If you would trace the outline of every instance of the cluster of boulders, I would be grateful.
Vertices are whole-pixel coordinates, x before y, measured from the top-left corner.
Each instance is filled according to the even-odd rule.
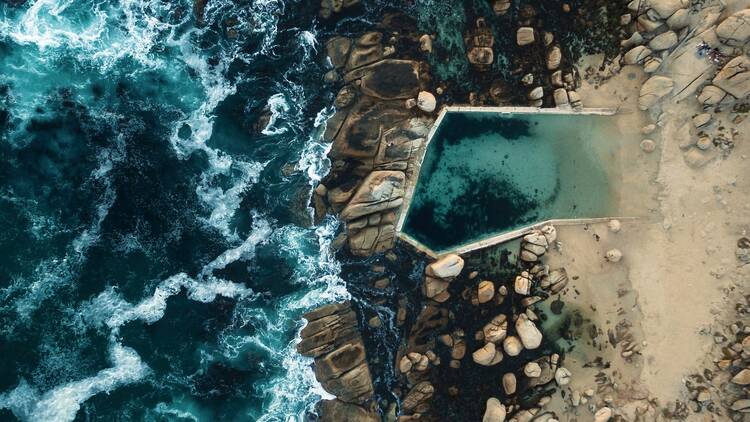
[[[563,59],[562,49],[557,42],[554,34],[547,31],[541,31],[531,26],[534,21],[535,13],[532,9],[524,8],[526,19],[521,21],[521,25],[516,32],[516,42],[519,48],[530,52],[534,49],[542,48],[544,52],[545,72],[523,72],[522,83],[528,90],[527,100],[532,107],[540,107],[544,104],[545,92],[545,87],[550,87],[554,105],[559,108],[581,110],[583,106],[580,96],[576,90],[578,86],[576,71],[571,65],[565,66]]]
[[[692,399],[688,404],[690,411],[710,413],[721,420],[744,421],[750,410],[750,396],[749,392],[750,384],[750,296],[746,296],[741,302],[734,304],[735,315],[730,317],[734,322],[728,325],[705,330],[704,334],[709,335],[713,338],[714,348],[712,355],[714,368],[708,368],[700,373],[689,377],[684,381]]]
[[[349,302],[325,305],[304,315],[308,323],[301,331],[301,340],[297,346],[298,354],[314,358],[314,370],[315,376],[325,390],[337,398],[334,400],[324,400],[318,403],[318,412],[322,421],[355,420],[365,422],[374,422],[380,420],[373,402],[373,384],[366,357],[365,348],[357,324],[357,317]]]
[[[750,9],[740,10],[718,23],[723,11],[708,7],[698,12],[691,12],[689,0],[631,0],[628,5],[630,13],[623,15],[621,22],[628,30],[630,37],[622,41],[622,47],[626,50],[620,59],[623,65],[642,65],[645,72],[653,74],[642,86],[638,105],[643,110],[648,110],[669,94],[675,99],[680,100],[698,92],[698,100],[707,107],[731,104],[750,95],[750,62],[746,55],[747,44],[750,39]]]
[[[690,9],[690,2],[686,0],[632,0],[628,5],[630,12],[622,17],[621,22],[631,35],[621,43],[625,50],[621,58],[622,65],[641,65],[650,76],[641,87],[638,106],[643,110],[656,110],[662,99],[669,97],[677,102],[695,95],[706,112],[696,115],[678,131],[680,145],[686,163],[692,167],[701,167],[716,157],[718,151],[726,153],[733,148],[735,133],[713,133],[722,125],[712,125],[713,117],[710,110],[720,111],[724,107],[731,107],[740,100],[746,100],[750,94],[750,60],[746,54],[750,37],[750,9],[744,9],[728,15],[718,6],[705,7],[699,10]],[[658,144],[650,134],[661,125],[660,116],[654,124],[643,128],[644,137],[639,146],[646,153],[654,152]]]
[[[462,371],[474,368],[502,368],[498,379],[476,380],[480,385],[490,384],[496,393],[483,400],[484,422],[558,421],[556,414],[544,408],[552,397],[546,395],[538,399],[535,406],[521,405],[520,397],[526,397],[531,390],[554,382],[560,387],[569,385],[572,373],[561,365],[561,355],[545,351],[543,334],[538,326],[540,319],[533,307],[551,295],[561,293],[569,283],[565,268],[551,269],[541,261],[550,247],[556,245],[557,233],[553,226],[546,226],[523,237],[518,256],[518,270],[515,276],[504,282],[493,281],[481,276],[480,271],[465,271],[465,261],[460,255],[446,254],[425,267],[421,293],[427,301],[410,330],[394,364],[404,383],[398,421],[436,420],[433,413],[436,405],[433,401],[439,389],[444,389],[449,396],[457,397],[463,394],[475,394],[461,385],[440,385],[445,376],[435,375],[441,371]],[[457,326],[458,317],[453,312],[461,306],[473,308],[472,317],[481,320],[487,316],[476,331],[468,325]],[[610,408],[602,407],[595,415],[595,421],[607,421],[614,414]],[[535,357],[527,352],[538,352]]]
[[[355,39],[339,36],[330,39],[326,44],[326,60],[330,68],[324,79],[340,89],[335,99],[336,113],[327,121],[324,138],[333,144],[329,154],[332,164],[330,172],[314,191],[312,199],[316,220],[320,221],[327,213],[337,213],[347,224],[347,243],[352,253],[359,256],[369,256],[392,248],[395,241],[395,227],[404,199],[405,187],[416,175],[414,163],[433,122],[437,104],[435,96],[426,90],[430,82],[428,66],[423,62],[397,57],[396,45],[402,34],[371,30]]]

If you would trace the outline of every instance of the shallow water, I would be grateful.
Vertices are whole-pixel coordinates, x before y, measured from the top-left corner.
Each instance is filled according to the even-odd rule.
[[[549,219],[608,217],[613,213],[613,190],[606,164],[602,160],[609,143],[613,149],[617,144],[610,136],[610,117],[594,115],[502,114],[450,112],[446,115],[428,147],[404,226],[403,231],[438,252]]]

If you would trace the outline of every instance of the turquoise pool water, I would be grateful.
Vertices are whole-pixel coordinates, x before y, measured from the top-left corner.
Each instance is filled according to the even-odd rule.
[[[440,252],[529,225],[551,219],[590,218],[613,216],[613,192],[610,182],[610,169],[616,142],[611,138],[617,135],[609,116],[577,114],[507,114],[476,112],[448,112],[430,142],[402,231],[436,252]]]

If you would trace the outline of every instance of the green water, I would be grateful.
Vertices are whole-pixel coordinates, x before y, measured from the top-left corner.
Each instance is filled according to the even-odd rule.
[[[613,215],[613,195],[606,164],[612,160],[615,142],[612,138],[611,117],[598,115],[502,114],[449,112],[445,117],[430,142],[403,229],[404,232],[437,252],[449,250],[459,246],[549,219],[593,218]]]

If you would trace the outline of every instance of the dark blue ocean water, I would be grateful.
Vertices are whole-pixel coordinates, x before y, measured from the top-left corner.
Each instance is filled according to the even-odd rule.
[[[156,0],[39,0],[22,3],[0,2],[0,296],[0,420],[49,421],[92,420],[297,421],[320,395],[307,360],[295,355],[294,346],[301,314],[314,306],[348,296],[339,275],[340,265],[327,251],[338,224],[333,218],[316,227],[308,224],[310,187],[327,172],[326,145],[319,139],[326,117],[331,114],[332,94],[321,82],[324,69],[317,55],[328,30],[317,23],[317,3],[289,0],[207,1],[202,24],[195,19],[192,2]],[[271,122],[257,123],[267,105]]]

